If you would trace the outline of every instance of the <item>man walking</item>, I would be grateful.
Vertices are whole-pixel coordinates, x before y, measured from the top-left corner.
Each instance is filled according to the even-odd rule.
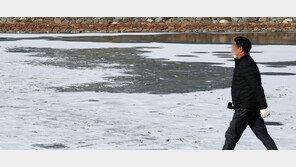
[[[263,118],[269,116],[269,112],[267,108],[267,105],[263,88],[261,84],[261,78],[260,73],[258,67],[253,59],[249,53],[251,48],[251,44],[250,40],[245,37],[236,37],[233,44],[232,49],[233,57],[234,55],[235,65],[233,76],[231,89],[232,101],[232,106],[235,111],[233,117],[227,130],[225,134],[226,140],[222,150],[233,150],[240,138],[243,132],[249,124],[251,129],[257,137],[264,145],[268,150],[277,150],[277,147],[275,143],[268,133],[265,123]]]

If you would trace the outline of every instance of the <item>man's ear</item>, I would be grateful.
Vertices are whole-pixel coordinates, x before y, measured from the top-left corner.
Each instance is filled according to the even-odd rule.
[[[241,47],[239,47],[240,53],[244,52],[243,51],[243,48]]]

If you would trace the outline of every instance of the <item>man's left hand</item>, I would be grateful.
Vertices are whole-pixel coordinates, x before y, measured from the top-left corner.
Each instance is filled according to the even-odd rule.
[[[265,109],[260,110],[260,115],[264,118],[269,116],[270,114],[269,110],[267,108]]]

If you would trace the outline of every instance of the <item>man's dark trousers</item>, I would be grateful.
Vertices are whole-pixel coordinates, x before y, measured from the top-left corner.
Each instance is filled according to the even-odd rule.
[[[235,148],[236,144],[239,140],[243,132],[246,128],[249,125],[252,130],[259,140],[261,140],[265,147],[269,150],[277,150],[277,147],[275,143],[268,133],[265,123],[263,119],[260,114],[260,110],[252,110],[248,109],[236,108],[232,120],[230,123],[230,125],[225,134],[225,139],[226,137],[225,143],[223,147],[223,150],[232,150]]]

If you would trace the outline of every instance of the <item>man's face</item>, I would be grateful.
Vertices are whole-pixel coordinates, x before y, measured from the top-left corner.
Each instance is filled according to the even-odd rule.
[[[237,56],[236,57],[240,56],[240,55],[242,52],[242,47],[237,47],[236,42],[235,41],[232,46],[232,51],[233,55]]]

